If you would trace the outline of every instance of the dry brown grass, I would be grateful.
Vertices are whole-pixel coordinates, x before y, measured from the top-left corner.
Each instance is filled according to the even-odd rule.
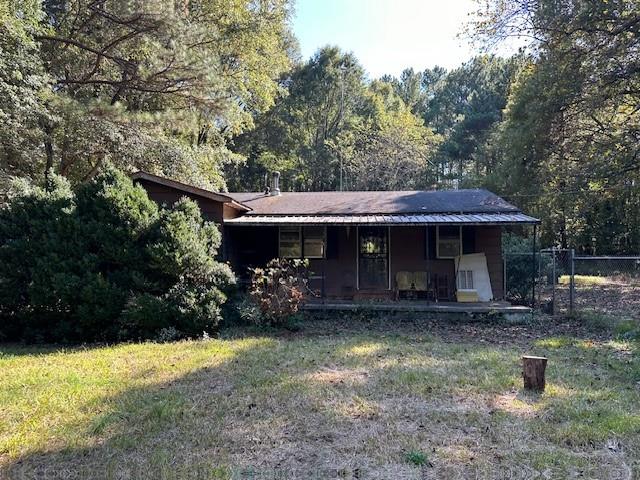
[[[575,294],[575,311],[579,314],[591,312],[601,315],[616,317],[622,317],[640,320],[640,286],[637,282],[633,283],[612,280],[601,283],[583,284],[577,284]],[[558,314],[567,314],[569,310],[569,301],[570,301],[568,284],[561,284],[556,287],[556,308]],[[539,291],[542,304],[551,301],[552,288],[548,285]]]
[[[313,478],[421,479],[426,478],[629,478],[630,471],[638,474],[640,442],[640,365],[634,343],[621,342],[580,329],[576,324],[543,323],[532,326],[509,326],[461,321],[450,323],[421,319],[348,321],[320,320],[303,325],[299,333],[229,330],[223,339],[165,344],[143,344],[60,352],[43,349],[4,348],[0,357],[0,464],[9,478]],[[524,352],[549,356],[548,389],[542,396],[521,391],[519,357]],[[422,453],[429,461],[419,466],[407,461],[410,452]]]

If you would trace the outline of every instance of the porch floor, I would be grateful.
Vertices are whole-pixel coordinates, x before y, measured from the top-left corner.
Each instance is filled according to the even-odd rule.
[[[354,301],[326,299],[327,300],[313,300],[303,305],[302,309],[307,310],[334,310],[338,311],[361,310],[384,311],[394,311],[457,313],[527,313],[531,312],[531,308],[526,306],[513,305],[507,302],[502,301],[480,302],[440,302],[413,300],[385,301]]]

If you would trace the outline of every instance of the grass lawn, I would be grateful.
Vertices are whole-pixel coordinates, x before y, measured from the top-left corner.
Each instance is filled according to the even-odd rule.
[[[610,278],[605,276],[583,275],[574,275],[574,281],[577,286],[585,286],[600,285],[613,284],[616,282]],[[558,280],[558,283],[562,285],[570,285],[570,275],[561,275]]]
[[[0,478],[198,478],[407,478],[631,478],[640,474],[640,363],[635,343],[613,340],[571,324],[543,323],[529,326],[389,319],[306,322],[298,332],[226,330],[219,339],[158,344],[151,343],[75,349],[0,347]],[[547,391],[542,396],[522,392],[519,359],[523,353],[549,356]]]

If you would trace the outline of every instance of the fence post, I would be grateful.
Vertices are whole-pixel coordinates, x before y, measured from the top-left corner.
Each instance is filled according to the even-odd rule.
[[[536,283],[536,268],[537,264],[536,259],[536,244],[537,228],[537,224],[534,224],[533,237],[533,247],[532,256],[533,254],[532,263],[532,298],[531,307],[533,308],[535,307]]]
[[[551,310],[552,316],[555,316],[556,304],[556,250],[555,245],[552,249],[552,306]]]
[[[569,262],[570,260],[570,280],[569,303],[569,311],[570,315],[573,315],[575,306],[574,307],[575,287],[575,259],[574,261],[575,254],[575,250],[571,248],[570,252]]]

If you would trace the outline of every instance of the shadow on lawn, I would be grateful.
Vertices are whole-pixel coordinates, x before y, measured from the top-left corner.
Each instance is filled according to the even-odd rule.
[[[542,315],[521,323],[515,324],[499,319],[481,317],[477,318],[468,314],[450,315],[427,314],[416,312],[393,312],[382,315],[367,311],[354,314],[334,312],[306,314],[303,320],[296,323],[290,328],[229,327],[221,332],[224,338],[242,338],[248,335],[255,335],[277,338],[289,339],[343,335],[374,335],[395,336],[426,340],[437,338],[446,342],[472,342],[510,346],[522,348],[537,348],[537,342],[552,337],[572,339],[570,341],[601,342],[610,339],[610,334],[604,330],[590,328],[580,320]]]
[[[58,344],[26,344],[10,342],[4,343],[0,342],[0,358],[47,355],[61,353],[70,353],[88,351],[101,348],[108,346],[107,344],[70,344],[66,345]]]
[[[225,437],[224,418],[227,413],[249,420],[258,405],[249,398],[245,397],[233,404],[227,400],[238,393],[238,386],[244,382],[251,382],[251,368],[255,367],[255,357],[266,353],[268,347],[258,346],[244,357],[241,352],[213,367],[205,367],[179,377],[174,380],[128,390],[115,396],[100,398],[98,411],[103,412],[86,420],[64,426],[78,433],[75,438],[67,438],[62,445],[20,457],[5,469],[8,478],[50,479],[83,478],[227,478],[226,462],[218,453]],[[56,348],[35,348],[33,353],[57,353]]]
[[[408,329],[396,328],[390,331],[356,327],[356,331],[305,337],[303,333],[273,331],[269,341],[259,341],[212,367],[200,368],[170,381],[128,390],[114,397],[99,399],[101,414],[66,427],[78,433],[60,445],[19,458],[6,468],[9,478],[303,478],[434,478],[449,473],[452,478],[499,470],[524,477],[545,463],[552,464],[566,458],[584,463],[585,451],[568,448],[557,458],[549,458],[564,447],[551,444],[538,423],[548,423],[540,397],[525,396],[518,391],[520,347],[474,343],[455,345],[434,342],[427,332],[415,337],[419,322]],[[433,466],[420,469],[405,462],[406,452],[417,449],[429,452]],[[512,461],[520,455],[529,460],[525,468]],[[603,460],[590,449],[596,467]],[[564,409],[573,399],[558,399]],[[240,329],[231,336],[242,337]]]

